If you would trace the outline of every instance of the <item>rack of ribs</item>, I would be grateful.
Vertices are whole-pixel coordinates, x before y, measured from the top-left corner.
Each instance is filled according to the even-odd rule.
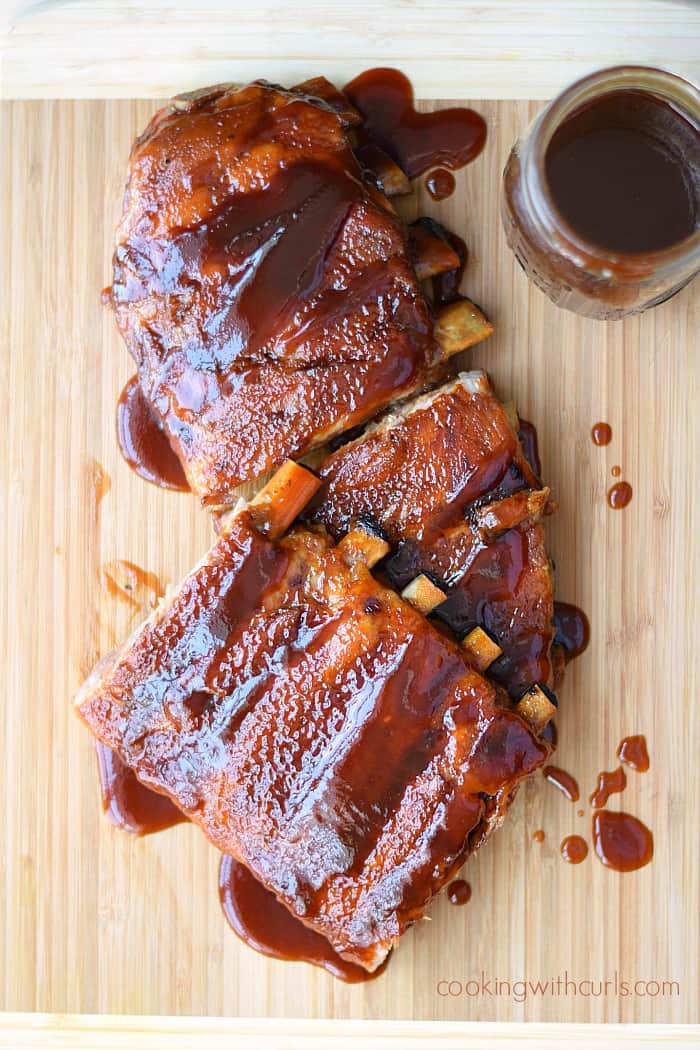
[[[512,706],[506,692],[476,671],[460,647],[369,571],[388,546],[363,530],[351,530],[336,546],[325,530],[288,526],[318,487],[317,478],[295,464],[286,464],[256,498],[222,518],[220,535],[206,556],[117,653],[97,667],[75,700],[78,714],[96,737],[117,753],[143,784],[169,797],[222,850],[243,863],[302,922],[322,934],[343,957],[373,972],[466,856],[499,823],[519,783],[546,760],[550,746]]]
[[[497,644],[500,651],[488,671],[516,699],[537,683],[549,689],[557,684],[562,654],[553,653],[553,586],[541,515],[548,509],[549,489],[543,487],[519,442],[517,416],[499,401],[484,371],[463,374],[447,385],[416,399],[368,428],[362,436],[333,453],[319,469],[323,485],[307,512],[307,521],[325,526],[337,540],[361,523],[386,537],[393,551],[381,566],[388,580],[400,591],[422,574],[443,590],[433,611],[460,639],[478,626]]]
[[[126,192],[113,263],[113,282],[107,294],[123,337],[137,365],[140,385],[154,416],[182,462],[190,487],[209,508],[226,507],[236,501],[236,487],[370,419],[391,402],[439,380],[448,357],[469,343],[454,337],[454,314],[434,313],[420,286],[406,229],[379,185],[353,153],[353,129],[362,119],[330,84],[321,78],[288,90],[259,81],[242,88],[219,85],[159,111],[132,148]],[[397,192],[396,167],[385,157],[386,192]],[[419,265],[422,277],[434,271]]]

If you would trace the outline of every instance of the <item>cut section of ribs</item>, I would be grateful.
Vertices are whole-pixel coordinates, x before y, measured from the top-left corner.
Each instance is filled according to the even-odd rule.
[[[307,473],[292,464],[284,481],[223,519],[221,535],[203,560],[106,666],[98,667],[75,700],[79,715],[97,737],[120,756],[144,784],[170,797],[220,850],[235,856],[303,922],[320,933],[346,958],[374,971],[464,858],[501,819],[520,781],[542,764],[550,748],[509,705],[507,696],[470,667],[458,645],[438,632],[424,617],[373,578],[362,558],[377,554],[351,534],[335,548],[327,533],[297,529],[277,539],[289,516],[288,499],[301,501],[293,476]]]
[[[156,417],[182,462],[191,488],[208,507],[226,506],[235,501],[235,487],[369,419],[393,400],[425,386],[437,376],[446,357],[434,336],[432,314],[414,271],[403,224],[377,185],[365,177],[351,147],[350,125],[360,119],[340,93],[321,78],[289,91],[260,81],[243,88],[217,87],[159,112],[132,148],[122,220],[118,229],[110,297],[117,323],[137,366],[140,384]]]
[[[360,523],[382,530],[393,550],[381,568],[399,590],[423,573],[446,589],[446,599],[434,611],[460,638],[479,625],[496,641],[503,652],[488,670],[516,698],[536,682],[552,687],[553,587],[541,518],[550,497],[522,451],[513,416],[497,398],[485,372],[462,374],[455,381],[416,400],[368,428],[362,436],[332,454],[319,471],[324,484],[307,513],[308,521],[324,525],[337,540]]]

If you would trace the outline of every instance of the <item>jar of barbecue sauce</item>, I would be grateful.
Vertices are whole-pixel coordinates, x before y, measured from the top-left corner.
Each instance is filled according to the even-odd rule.
[[[700,90],[680,77],[654,68],[623,66],[599,71],[577,82],[549,104],[511,151],[503,177],[502,217],[509,244],[526,273],[557,305],[593,318],[612,319],[640,312],[664,301],[688,283],[700,270]]]

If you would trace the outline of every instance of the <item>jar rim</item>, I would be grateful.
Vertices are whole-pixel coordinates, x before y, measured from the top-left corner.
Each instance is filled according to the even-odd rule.
[[[554,133],[569,116],[587,102],[612,92],[642,90],[655,95],[674,107],[700,131],[700,89],[690,81],[676,74],[653,67],[634,65],[619,65],[598,70],[574,82],[548,104],[536,119],[532,134],[529,138],[530,161],[524,168],[525,183],[533,206],[542,216],[550,228],[561,232],[579,257],[578,262],[587,267],[594,260],[600,269],[623,269],[636,279],[639,271],[674,269],[697,256],[700,262],[700,227],[682,240],[662,249],[642,252],[627,252],[610,249],[585,237],[571,224],[557,207],[550,190],[545,169],[546,155]]]

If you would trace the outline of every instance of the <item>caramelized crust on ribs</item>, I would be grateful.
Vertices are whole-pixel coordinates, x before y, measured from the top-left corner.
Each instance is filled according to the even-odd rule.
[[[410,262],[404,227],[379,189],[364,177],[351,149],[347,126],[359,119],[342,95],[321,79],[288,91],[259,81],[240,89],[221,86],[159,112],[132,149],[122,220],[118,229],[111,297],[117,323],[137,366],[142,390],[184,466],[190,486],[206,505],[214,507],[234,503],[236,487],[373,416],[391,401],[427,384],[442,361],[427,303]]]
[[[549,497],[526,458],[506,408],[497,398],[485,373],[474,371],[417,400],[369,428],[362,437],[334,452],[320,469],[323,486],[307,514],[308,520],[325,526],[337,538],[360,523],[380,528],[394,549],[382,568],[399,591],[422,572],[446,589],[446,600],[434,611],[460,638],[478,624],[494,638],[503,652],[487,672],[517,697],[536,681],[552,687],[553,587],[543,528],[539,521]]]
[[[75,701],[81,718],[98,738],[116,751],[144,784],[170,797],[220,849],[236,857],[307,925],[322,933],[343,957],[374,971],[464,858],[500,820],[519,782],[543,763],[550,749],[508,705],[506,695],[467,665],[461,650],[395,594],[375,581],[351,544],[333,547],[327,534],[296,529],[277,542],[262,536],[250,507],[227,518],[220,537],[202,562],[105,667],[98,667]]]

